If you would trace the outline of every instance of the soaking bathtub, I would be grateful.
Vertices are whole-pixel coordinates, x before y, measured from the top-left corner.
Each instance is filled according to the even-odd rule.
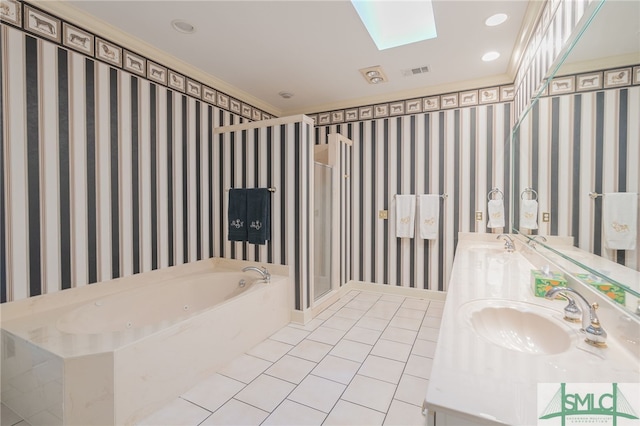
[[[134,424],[190,388],[288,323],[292,312],[288,266],[266,265],[272,274],[271,282],[265,283],[256,272],[241,272],[242,267],[256,263],[223,259],[208,259],[201,261],[5,304],[1,306],[1,350],[2,402],[33,425],[117,425]]]

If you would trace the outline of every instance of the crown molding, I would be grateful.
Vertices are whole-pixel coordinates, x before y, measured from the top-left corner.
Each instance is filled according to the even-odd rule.
[[[142,54],[147,58],[161,65],[172,69],[190,78],[200,82],[239,100],[260,109],[274,116],[282,116],[282,111],[270,104],[225,82],[206,72],[163,51],[152,45],[126,33],[120,29],[105,22],[79,9],[65,1],[32,0],[29,3],[60,18],[89,31],[101,37],[109,40],[135,53]]]

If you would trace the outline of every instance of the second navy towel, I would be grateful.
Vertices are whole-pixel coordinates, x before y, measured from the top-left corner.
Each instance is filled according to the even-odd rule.
[[[228,239],[231,241],[248,241],[247,212],[247,189],[231,189],[229,193],[229,199],[228,214],[229,226]]]
[[[267,188],[259,188],[255,189],[249,189],[247,193],[247,212],[248,234],[248,239],[249,243],[262,245],[270,239],[270,211],[271,195]]]

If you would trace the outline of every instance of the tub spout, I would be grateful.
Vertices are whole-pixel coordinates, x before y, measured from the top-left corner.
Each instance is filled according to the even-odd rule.
[[[271,277],[270,273],[268,271],[265,266],[261,268],[254,266],[249,266],[242,269],[243,272],[252,271],[258,272],[266,282],[269,282]]]

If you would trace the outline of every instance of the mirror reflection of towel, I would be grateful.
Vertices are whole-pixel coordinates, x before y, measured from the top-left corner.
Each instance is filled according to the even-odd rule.
[[[538,211],[538,202],[535,200],[521,200],[520,221],[520,227],[531,229],[538,229],[537,221]]]
[[[502,199],[491,199],[488,203],[488,214],[489,218],[487,226],[489,228],[499,228],[505,226],[504,211],[504,204]]]
[[[270,238],[270,225],[271,195],[267,188],[259,188],[255,189],[249,189],[247,193],[247,211],[248,233],[248,241],[252,244],[265,244]]]
[[[248,237],[247,226],[247,189],[230,189],[229,194],[228,217],[229,225],[228,240],[233,241],[247,241]]]
[[[415,216],[415,195],[402,195],[398,194],[395,196],[396,208],[396,237],[401,238],[414,238]]]
[[[638,195],[635,193],[605,193],[603,199],[603,233],[605,245],[608,249],[627,250],[635,250],[637,237],[637,223]]]

